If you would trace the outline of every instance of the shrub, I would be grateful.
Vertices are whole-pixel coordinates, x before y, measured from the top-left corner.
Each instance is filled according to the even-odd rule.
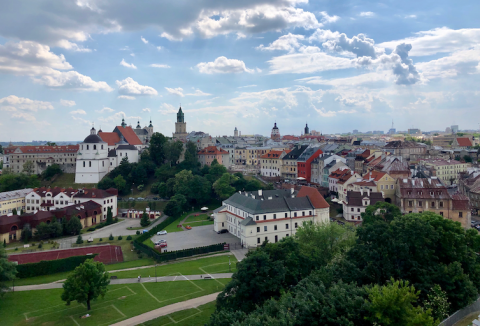
[[[126,240],[132,240],[132,236],[128,235],[130,236],[127,236]]]
[[[110,234],[109,239],[110,240],[114,240],[114,238],[112,234]]]
[[[140,259],[144,258],[143,257],[143,254],[139,254],[138,257]]]
[[[140,231],[138,229],[136,232],[136,235],[140,235]]]
[[[121,236],[122,235],[118,236],[118,240],[122,240],[124,238]]]
[[[94,227],[92,227],[87,230],[87,231],[92,232],[90,231],[94,231],[97,229]]]
[[[80,235],[78,235],[76,242],[76,244],[82,244],[84,242],[82,236]]]
[[[42,248],[42,247],[43,246],[41,242],[38,246],[39,249]]]
[[[18,278],[26,278],[35,276],[46,275],[62,272],[65,272],[73,270],[87,259],[90,259],[98,254],[93,255],[77,256],[73,256],[68,258],[48,261],[43,261],[36,263],[25,264],[17,265],[16,267],[18,274],[15,276]]]
[[[102,242],[104,240],[101,238],[100,237],[99,242]]]
[[[14,251],[18,251],[18,247],[17,246],[14,250]]]

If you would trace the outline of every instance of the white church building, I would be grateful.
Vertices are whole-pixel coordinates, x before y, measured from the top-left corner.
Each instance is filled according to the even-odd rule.
[[[130,163],[135,163],[139,162],[140,154],[143,149],[148,146],[149,139],[153,133],[153,127],[150,120],[150,126],[144,128],[145,134],[141,141],[136,131],[130,126],[126,126],[124,119],[122,119],[122,125],[115,127],[114,132],[104,132],[100,129],[97,135],[96,129],[92,127],[89,134],[79,146],[77,155],[75,179],[75,183],[98,183],[108,173],[115,168],[121,163],[122,159],[126,157]]]

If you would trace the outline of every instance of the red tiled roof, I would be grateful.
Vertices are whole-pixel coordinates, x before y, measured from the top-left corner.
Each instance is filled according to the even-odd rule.
[[[99,132],[98,134],[102,140],[108,143],[108,146],[113,146],[117,143],[120,142],[120,138],[118,134],[114,132]]]
[[[457,194],[452,195],[453,203],[453,210],[463,210],[468,211],[469,209],[469,198],[465,195],[457,193]]]
[[[372,181],[359,181],[361,182],[357,182],[353,183],[353,185],[364,186],[372,187],[376,187],[376,184]]]
[[[83,189],[73,196],[76,198],[106,198],[111,197],[116,195],[111,193],[107,191],[100,189]]]
[[[198,152],[198,155],[227,155],[230,154],[226,151],[222,149],[219,149],[215,146],[209,146],[205,148]]]
[[[373,181],[379,181],[382,177],[386,175],[386,173],[385,172],[381,172],[373,170],[373,171],[370,172],[366,174],[363,178],[365,180],[369,180],[373,178]]]
[[[132,128],[133,127],[127,126],[128,127],[117,126],[116,128],[121,132],[127,142],[131,145],[142,145],[142,143]]]
[[[307,197],[311,200],[310,201],[315,208],[329,208],[330,206],[316,188],[306,186],[302,186],[300,190],[297,195],[297,199],[299,197]]]
[[[464,137],[462,138],[458,138],[456,139],[459,146],[464,147],[471,147],[472,145],[472,144],[469,138]]]
[[[54,197],[58,195],[58,194],[62,192],[63,193],[69,197],[73,195],[78,192],[78,190],[71,188],[67,188],[55,187],[53,188],[41,187],[39,188],[35,188],[33,191],[41,197],[45,197],[46,193],[52,193],[52,197]]]
[[[295,136],[290,135],[286,135],[281,138],[284,140],[299,140],[299,138]]]
[[[20,149],[22,153],[27,153],[25,154],[32,153],[69,153],[78,152],[79,148],[79,145],[68,145],[66,146],[18,146],[8,147],[4,149],[4,153],[7,154],[13,153],[18,147]]]
[[[279,158],[283,151],[270,151],[270,152],[263,155],[259,158]],[[288,153],[292,150],[285,150],[286,153]]]

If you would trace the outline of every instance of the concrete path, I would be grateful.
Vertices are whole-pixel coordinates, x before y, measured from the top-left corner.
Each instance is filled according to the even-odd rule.
[[[248,251],[248,249],[235,249],[230,251],[235,255],[236,259],[240,262],[241,261],[245,258]]]
[[[156,278],[153,276],[149,278],[142,278],[140,283],[163,282],[179,281],[192,280],[202,280],[205,276],[209,276],[213,279],[218,279],[231,278],[234,273],[219,273],[215,274],[207,274],[193,275],[171,276],[159,276]],[[55,282],[51,283],[34,285],[16,286],[13,291],[23,291],[40,290],[62,288],[64,284]],[[127,284],[138,283],[138,278],[127,278],[125,279],[114,279],[110,281],[110,285],[121,284]]]
[[[189,309],[195,308],[199,306],[216,300],[217,297],[220,292],[215,293],[204,296],[173,304],[157,309],[148,312],[125,320],[111,325],[112,326],[133,326],[138,325],[147,321],[179,311]]]

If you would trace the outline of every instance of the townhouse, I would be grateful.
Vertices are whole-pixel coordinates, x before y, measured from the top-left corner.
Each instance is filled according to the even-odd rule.
[[[307,149],[308,145],[297,145],[292,149],[290,153],[286,154],[282,159],[282,177],[285,179],[295,179],[298,177],[297,164],[297,160],[300,155]]]
[[[437,177],[442,180],[445,185],[457,184],[458,182],[459,173],[467,172],[467,168],[471,166],[471,164],[462,162],[455,160],[448,160],[436,158],[431,159],[424,159],[420,160],[419,164],[428,168],[431,169],[432,175]]]
[[[209,146],[205,148],[204,148],[197,153],[199,161],[202,167],[206,165],[210,166],[215,159],[218,163],[225,166],[225,167],[229,168],[230,156],[229,152],[226,151],[221,148],[217,148],[216,146]]]
[[[0,215],[7,215],[12,213],[14,209],[19,213],[26,208],[25,202],[25,198],[27,194],[31,192],[34,189],[22,189],[18,190],[0,193]]]
[[[360,188],[359,191],[347,191],[346,199],[342,202],[343,212],[343,216],[347,221],[358,222],[363,222],[361,215],[369,205],[374,205],[378,202],[383,202],[384,200],[383,194],[379,192],[375,192],[371,191],[371,187],[368,187],[365,189]]]
[[[282,159],[284,156],[290,152],[290,150],[278,151],[273,150],[265,154],[260,157],[261,161],[261,175],[265,177],[281,177]]]

